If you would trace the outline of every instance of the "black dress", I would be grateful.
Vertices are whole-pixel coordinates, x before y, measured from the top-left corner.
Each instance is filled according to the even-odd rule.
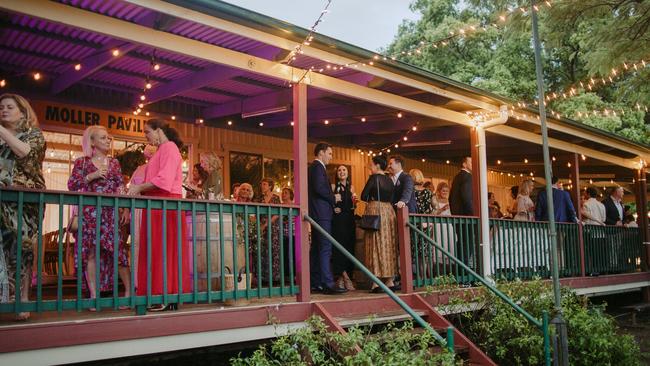
[[[341,213],[334,213],[332,224],[332,235],[339,243],[345,247],[347,251],[354,255],[354,250],[356,239],[355,232],[356,232],[352,194],[349,183],[345,185],[337,182],[334,188],[334,193],[341,195],[342,201],[335,204],[335,208],[341,208]],[[352,262],[348,259],[338,250],[333,247],[332,260],[332,267],[333,275],[339,276],[345,271],[351,277],[354,266]]]

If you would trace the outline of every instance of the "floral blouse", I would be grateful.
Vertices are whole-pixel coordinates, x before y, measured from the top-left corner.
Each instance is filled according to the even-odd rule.
[[[414,192],[416,200],[417,210],[417,214],[430,214],[433,212],[432,203],[433,194],[430,190],[426,189],[419,190],[415,189]]]
[[[30,152],[24,157],[18,158],[7,143],[0,139],[0,159],[5,159],[9,161],[13,161],[13,171],[9,174],[2,174],[0,185],[11,185],[21,187],[40,189],[46,189],[42,168],[42,164],[45,156],[46,144],[42,131],[38,128],[31,128],[23,132],[19,132],[16,136],[19,140],[30,145]]]

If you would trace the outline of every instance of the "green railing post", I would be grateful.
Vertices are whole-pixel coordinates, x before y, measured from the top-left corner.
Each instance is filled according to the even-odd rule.
[[[544,362],[545,366],[551,366],[550,347],[550,341],[548,312],[545,309],[542,313],[542,330],[543,334],[544,354]]]
[[[447,347],[448,351],[453,354],[455,353],[454,340],[454,329],[452,326],[448,326],[446,331],[446,335]]]
[[[312,229],[316,230],[323,235],[326,239],[330,241],[334,247],[338,250],[356,266],[377,285],[394,301],[404,310],[422,327],[430,331],[434,338],[443,345],[446,345],[446,340],[439,335],[429,324],[400,298],[387,286],[363,265],[356,257],[352,255],[314,220],[306,214],[303,218],[312,224]],[[408,225],[412,225],[409,222]]]

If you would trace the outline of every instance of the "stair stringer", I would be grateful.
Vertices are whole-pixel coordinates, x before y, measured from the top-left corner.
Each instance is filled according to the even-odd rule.
[[[415,308],[419,308],[427,312],[427,321],[435,328],[445,328],[452,327],[454,335],[454,343],[468,348],[470,361],[485,366],[497,366],[497,364],[493,361],[477,346],[448,321],[448,320],[434,309],[426,300],[416,293],[411,295],[412,297]]]

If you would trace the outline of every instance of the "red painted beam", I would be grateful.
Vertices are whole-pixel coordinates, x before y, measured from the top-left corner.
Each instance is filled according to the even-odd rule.
[[[300,206],[300,218],[296,226],[295,237],[295,253],[297,273],[297,282],[300,289],[297,297],[297,301],[306,302],[310,301],[310,276],[308,223],[301,218],[308,213],[307,166],[309,153],[308,155],[307,128],[307,85],[301,83],[293,86],[292,90],[293,94],[293,118],[294,122],[293,131],[294,184],[296,204]]]

